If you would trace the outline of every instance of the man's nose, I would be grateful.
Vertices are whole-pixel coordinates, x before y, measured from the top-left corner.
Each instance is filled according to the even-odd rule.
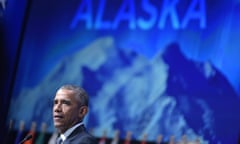
[[[57,104],[55,104],[54,106],[54,110],[55,112],[59,112],[63,109],[61,109],[61,104],[59,103]]]

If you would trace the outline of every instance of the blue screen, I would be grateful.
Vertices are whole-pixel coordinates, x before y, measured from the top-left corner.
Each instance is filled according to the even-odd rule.
[[[27,123],[34,121],[38,123],[46,122],[49,126],[48,131],[53,133],[54,129],[52,122],[52,105],[56,90],[63,84],[70,83],[79,85],[86,89],[90,97],[90,110],[85,120],[87,127],[94,129],[94,134],[99,138],[106,129],[108,137],[113,137],[114,130],[120,130],[121,138],[124,138],[127,131],[131,131],[134,139],[140,140],[145,133],[149,141],[154,141],[160,133],[166,141],[173,135],[179,140],[184,134],[191,140],[198,138],[204,143],[236,143],[240,132],[240,99],[240,66],[239,55],[240,51],[239,44],[240,30],[239,23],[240,1],[236,0],[209,1],[203,0],[92,0],[58,1],[34,0],[31,5],[21,51],[8,119],[19,121],[23,120]]]

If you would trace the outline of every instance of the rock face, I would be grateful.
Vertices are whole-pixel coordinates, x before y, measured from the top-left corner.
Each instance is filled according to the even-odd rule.
[[[126,131],[132,131],[134,139],[140,139],[144,133],[148,133],[148,140],[155,140],[158,134],[162,133],[167,141],[172,134],[179,140],[183,134],[187,134],[189,139],[194,139],[199,136],[203,143],[205,142],[236,143],[240,127],[240,100],[224,76],[208,62],[204,63],[196,62],[188,59],[182,55],[179,45],[175,43],[168,45],[163,52],[153,59],[150,60],[132,51],[120,48],[116,48],[114,41],[111,37],[105,37],[97,40],[71,57],[67,57],[61,61],[45,78],[37,87],[23,89],[20,94],[13,99],[9,117],[18,120],[24,120],[30,123],[33,120],[39,123],[44,121],[52,126],[52,99],[55,93],[56,88],[65,83],[74,83],[83,86],[88,92],[90,96],[90,111],[86,121],[87,126],[93,128],[96,135],[101,136],[103,130],[107,130],[110,137],[116,129],[120,130],[122,139],[125,135]],[[21,99],[30,99],[31,103],[23,101]],[[50,127],[50,131],[53,131],[53,127]],[[17,107],[18,112],[14,111]]]

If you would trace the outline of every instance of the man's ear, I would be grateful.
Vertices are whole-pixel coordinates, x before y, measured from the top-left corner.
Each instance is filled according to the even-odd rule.
[[[88,107],[86,106],[81,106],[79,110],[79,115],[80,117],[84,117],[87,113],[88,111]]]

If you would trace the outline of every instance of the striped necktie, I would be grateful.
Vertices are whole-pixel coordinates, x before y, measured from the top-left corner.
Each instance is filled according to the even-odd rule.
[[[62,137],[58,137],[57,142],[57,144],[63,144],[63,142],[61,138]]]

